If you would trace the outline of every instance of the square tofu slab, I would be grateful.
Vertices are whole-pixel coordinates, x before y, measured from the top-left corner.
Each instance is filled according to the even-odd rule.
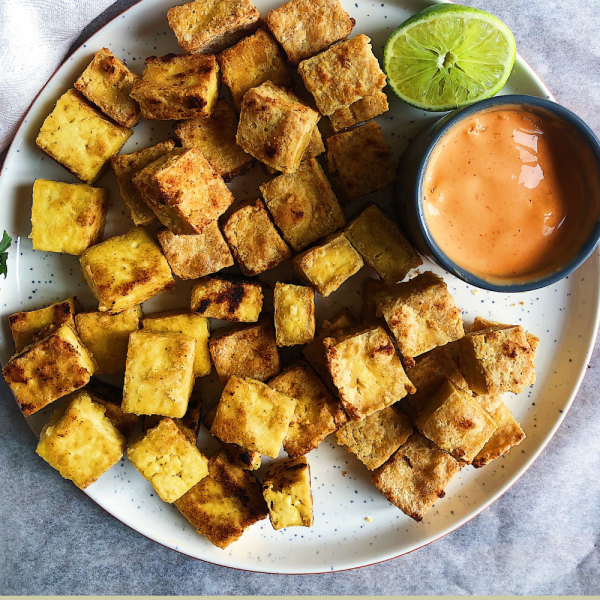
[[[510,329],[516,326],[514,325],[508,325],[488,320],[478,316],[474,318],[474,322],[469,331],[473,332],[492,328],[497,330],[504,329]],[[532,351],[532,360],[535,359],[535,355],[540,342],[540,339],[536,336],[526,331],[525,335]]]
[[[388,111],[389,107],[386,94],[381,90],[372,95],[366,96],[346,107],[338,109],[329,117],[332,127],[335,132],[340,132],[353,126],[370,120]]]
[[[274,315],[276,334],[276,342],[278,346],[291,346],[309,343],[314,340],[315,326],[315,309],[314,298],[315,294],[313,288],[277,282],[274,291]]]

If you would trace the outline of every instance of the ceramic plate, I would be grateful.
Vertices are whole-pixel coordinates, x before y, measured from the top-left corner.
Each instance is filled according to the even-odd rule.
[[[465,468],[449,485],[445,499],[438,501],[422,522],[417,524],[392,505],[370,485],[369,472],[330,437],[310,455],[315,514],[314,527],[274,531],[267,519],[253,526],[238,541],[225,550],[214,547],[188,524],[175,508],[158,500],[151,487],[125,459],[85,491],[88,495],[118,519],[149,538],[185,554],[217,564],[249,570],[280,573],[313,573],[355,568],[398,556],[430,543],[465,523],[501,496],[532,463],[558,428],[580,385],[591,352],[598,323],[599,262],[596,253],[570,277],[549,288],[516,295],[479,291],[427,264],[421,269],[430,268],[443,275],[469,326],[476,315],[503,322],[519,324],[542,338],[536,361],[537,383],[518,396],[508,394],[506,401],[527,434],[527,439],[507,456],[482,469]],[[36,177],[75,183],[74,177],[36,149],[34,141],[40,126],[59,96],[70,87],[98,49],[106,46],[141,74],[146,56],[180,52],[166,19],[166,11],[176,0],[143,0],[100,30],[64,63],[34,102],[9,151],[0,180],[0,232],[6,229],[14,240],[9,256],[7,280],[0,279],[2,338],[0,358],[4,364],[14,351],[6,316],[20,310],[33,310],[76,293],[87,310],[97,306],[86,284],[81,282],[78,257],[33,251],[29,236],[32,186]],[[341,0],[356,23],[354,34],[364,32],[372,38],[374,51],[381,61],[385,40],[399,23],[431,3],[423,0],[378,3]],[[390,112],[377,119],[398,160],[410,140],[435,117],[404,105],[390,93]],[[361,303],[359,292],[362,278],[374,275],[366,267],[328,299],[318,299],[317,312],[319,323],[346,305],[358,316]],[[551,97],[548,89],[520,56],[504,92]],[[109,170],[96,184],[110,189],[111,206],[105,237],[123,233],[133,225],[125,213],[113,173]],[[171,122],[143,122],[138,126],[123,151],[130,152],[164,140],[172,133]],[[144,304],[145,313],[189,305],[190,283],[179,282],[174,290]],[[237,200],[258,196],[258,185],[267,178],[258,165],[249,175],[237,178],[230,186]],[[393,215],[391,188],[361,199],[346,209],[350,218],[372,200]],[[198,382],[211,404],[219,398],[219,387],[213,376]],[[291,267],[285,264],[261,277],[268,283],[293,278]],[[275,0],[255,0],[263,17],[282,2]],[[217,449],[204,429],[199,438],[198,447],[210,453]],[[29,419],[37,434],[51,411],[44,410]],[[58,475],[48,467],[49,486]],[[213,321],[213,330],[222,324]]]

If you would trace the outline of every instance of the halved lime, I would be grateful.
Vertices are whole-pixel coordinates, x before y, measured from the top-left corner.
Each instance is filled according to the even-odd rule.
[[[516,56],[516,44],[510,29],[498,18],[482,10],[455,4],[443,4],[430,7],[418,13],[401,24],[387,41],[384,52],[384,69],[388,78],[388,84],[401,99],[414,106],[429,111],[446,111],[465,106],[494,95],[504,86],[511,72]]]

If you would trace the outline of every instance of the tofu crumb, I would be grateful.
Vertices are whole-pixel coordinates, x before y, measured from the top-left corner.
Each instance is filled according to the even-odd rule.
[[[345,477],[347,473],[347,471],[342,471],[342,475]]]
[[[365,520],[366,521],[370,523],[371,521],[372,523],[372,519],[370,517],[366,517]]]
[[[473,295],[477,295],[479,292],[479,290],[478,289],[475,289],[471,290],[471,292]]]
[[[526,304],[522,301],[518,303],[522,306],[523,306]]]

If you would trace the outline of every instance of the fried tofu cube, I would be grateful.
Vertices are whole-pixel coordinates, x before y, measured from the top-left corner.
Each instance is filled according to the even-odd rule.
[[[158,425],[151,429],[140,439],[131,444],[127,450],[127,457],[134,466],[146,480],[150,482],[158,495],[165,502],[172,504],[208,475],[208,458],[203,455],[171,418],[166,417],[161,419]]]
[[[310,468],[306,458],[302,456],[297,458],[288,460],[270,465],[263,480],[263,495],[268,506],[270,521],[275,530],[294,526],[313,527],[313,501],[311,489],[311,483]]]
[[[386,94],[381,90],[372,95],[366,96],[347,106],[339,109],[329,116],[332,127],[335,132],[339,132],[359,124],[370,120],[388,111],[389,107]]]
[[[55,303],[47,307],[33,311],[16,313],[8,317],[9,324],[17,353],[21,352],[26,346],[45,338],[63,324],[68,324],[75,330],[75,321],[74,316],[82,309],[77,297],[73,296],[64,301]]]
[[[105,408],[94,402],[88,393],[82,390],[74,393],[64,407],[53,412],[50,422],[42,429],[36,453],[60,473],[63,478],[71,480],[80,489],[87,488],[121,459],[126,445],[125,438],[111,422],[105,414]]]
[[[299,251],[315,241],[345,226],[346,222],[344,213],[318,161],[313,158],[301,162],[299,169],[293,173],[285,173],[262,185],[260,190],[277,226],[282,232],[285,239],[295,251]]]
[[[288,89],[276,85],[268,81],[245,93],[241,106],[236,141],[248,153],[267,165],[281,172],[293,172],[298,169],[306,149],[310,142],[316,125],[320,118],[320,114]]]
[[[326,140],[327,150],[326,159],[331,181],[340,198],[348,203],[366,194],[385,189],[396,180],[396,168],[391,148],[384,140],[380,126],[374,122],[370,122],[364,125],[330,137]]]
[[[263,319],[255,325],[225,331],[221,330],[211,337],[209,344],[210,353],[221,383],[225,385],[231,376],[247,377],[261,381],[266,381],[280,372],[280,358],[273,327],[268,319]]]
[[[180,418],[185,415],[194,383],[194,367],[196,344],[196,339],[180,333],[156,333],[144,331],[137,331],[130,334],[124,383],[122,408],[124,412],[140,415],[159,415]]]
[[[80,255],[89,247],[101,241],[103,235],[108,209],[108,190],[83,184],[69,184],[61,182],[37,179],[33,187],[32,216],[31,215],[32,230],[30,236],[34,250]]]
[[[411,269],[422,265],[422,260],[402,234],[394,221],[375,205],[371,205],[349,224],[345,231],[345,235],[367,264],[372,267],[386,284],[393,284],[403,279]]]
[[[208,344],[210,332],[208,319],[193,313],[187,309],[176,309],[149,315],[143,318],[142,323],[144,331],[156,333],[178,333],[186,335],[196,340],[196,346],[193,373],[195,377],[202,377],[211,373],[211,363]]]
[[[387,286],[385,282],[381,280],[372,278],[365,278],[361,285],[361,294],[363,303],[360,315],[360,319],[363,324],[367,324],[372,322],[379,318],[384,318],[381,312],[377,307],[374,299],[376,294],[387,288]]]
[[[295,66],[302,61],[320,53],[336,42],[345,39],[351,32],[355,24],[355,20],[351,19],[338,0],[292,0],[269,12],[266,18],[266,24],[284,49],[291,64]]]
[[[311,93],[320,112],[324,115],[330,116],[339,109],[349,106],[366,96],[374,95],[386,85],[386,77],[372,51],[370,38],[364,34],[360,34],[350,40],[339,43],[325,51],[300,63],[298,71],[307,89]]]
[[[364,263],[361,257],[349,242],[344,233],[336,233],[326,238],[322,244],[311,248],[296,256],[293,261],[293,265],[296,272],[311,284],[321,296],[326,297],[338,289],[344,282],[361,269]]]
[[[315,328],[315,319],[314,290],[310,287],[287,284],[277,282],[274,291],[274,315],[276,334],[276,342],[278,346],[291,346],[309,343],[314,340]]]
[[[234,375],[229,379],[221,396],[213,424],[210,432],[225,443],[232,443],[273,458],[277,458],[295,412],[296,400],[271,388],[262,382],[249,378],[242,378]]]
[[[349,421],[335,433],[338,444],[344,446],[362,462],[369,470],[373,470],[384,464],[399,447],[403,445],[412,434],[413,430],[410,420],[406,415],[397,412],[390,406],[372,414],[360,421]]]
[[[80,339],[92,354],[98,366],[97,374],[116,374],[125,372],[126,360],[129,337],[130,333],[139,329],[142,312],[141,306],[137,305],[126,310],[116,315],[112,315],[97,311],[83,312],[75,315],[75,322]]]
[[[58,399],[86,385],[97,368],[92,355],[82,343],[70,325],[64,323],[46,338],[27,347],[20,353],[12,357],[5,365],[2,372],[7,384],[11,389],[24,415],[29,416]]]
[[[173,150],[176,143],[172,140],[168,140],[152,146],[129,154],[121,154],[111,157],[110,162],[115,173],[118,185],[128,213],[135,225],[149,225],[158,221],[154,212],[143,199],[133,185],[132,180],[136,175],[151,163]]]
[[[124,127],[133,127],[139,122],[141,115],[139,104],[129,96],[135,82],[141,78],[132,71],[106,48],[102,48],[94,56],[92,61],[75,83],[74,87],[117,123]]]
[[[432,442],[415,432],[404,445],[400,447],[392,457],[371,475],[372,484],[393,504],[416,521],[421,521],[437,499],[445,497],[445,489],[460,469],[460,464],[448,454],[435,446]]]
[[[110,238],[85,251],[80,258],[83,275],[99,305],[99,311],[115,314],[142,303],[157,295],[174,287],[175,283],[167,262],[149,233],[142,227],[134,227],[123,235]]]
[[[256,30],[261,24],[260,14],[249,0],[198,0],[167,10],[167,17],[170,28],[174,31],[179,45],[187,54],[216,54],[231,46],[250,33]]]
[[[228,217],[223,226],[223,233],[244,275],[251,276],[256,275],[274,267],[292,256],[291,250],[279,234],[273,224],[262,200],[258,199],[252,199],[241,203],[237,209]]]
[[[382,312],[387,323],[396,338],[400,352],[406,357],[416,357],[436,347],[441,346],[463,337],[464,333],[461,313],[442,278],[428,271],[404,283],[398,283],[379,293],[375,298],[377,306]]]
[[[488,320],[481,317],[476,317],[472,326],[469,331],[473,332],[491,328],[500,329],[509,329],[516,326],[499,323]],[[525,335],[532,351],[532,360],[535,359],[535,355],[540,342],[540,339],[536,336],[526,331]]]
[[[191,299],[191,310],[200,315],[223,320],[238,322],[257,322],[263,306],[263,292],[261,283],[236,278],[214,277],[206,277],[196,282],[192,288]]]
[[[343,408],[353,420],[361,420],[376,411],[381,410],[403,398],[408,393],[415,393],[415,388],[406,375],[389,336],[381,326],[376,325],[362,331],[351,333],[340,338],[328,337],[324,339],[328,369],[334,383],[338,389]]]
[[[232,464],[223,453],[211,458],[208,465],[210,474],[174,503],[176,507],[191,524],[214,545],[223,549],[240,538],[246,529],[253,524],[266,518],[268,513],[267,506],[262,495],[260,483],[247,471]]]
[[[143,118],[151,120],[176,120],[210,116],[214,109],[220,89],[219,67],[215,57],[211,55],[181,55],[169,54],[162,57],[151,56],[146,59],[146,66],[141,79],[134,84],[130,96],[139,103]]]

